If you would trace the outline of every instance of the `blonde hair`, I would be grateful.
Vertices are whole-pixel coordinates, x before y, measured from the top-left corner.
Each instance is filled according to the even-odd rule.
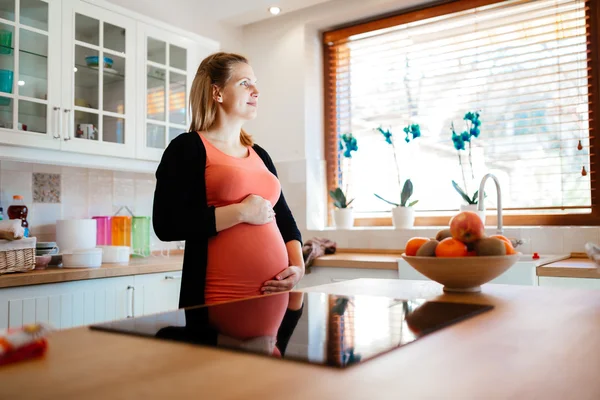
[[[232,76],[233,68],[240,63],[249,63],[246,57],[234,53],[218,52],[205,58],[199,66],[192,84],[190,95],[190,104],[192,119],[190,127],[190,131],[207,131],[214,123],[216,118],[217,108],[217,104],[213,97],[213,85],[223,88]],[[240,142],[245,146],[252,146],[253,142],[252,137],[241,128],[240,135]]]

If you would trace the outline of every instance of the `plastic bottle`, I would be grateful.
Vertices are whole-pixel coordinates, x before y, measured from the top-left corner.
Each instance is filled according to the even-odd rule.
[[[21,219],[22,223],[21,224],[25,231],[24,236],[29,238],[29,226],[27,220],[28,209],[23,200],[23,196],[19,195],[13,195],[13,204],[10,205],[7,210],[9,220],[10,219]]]

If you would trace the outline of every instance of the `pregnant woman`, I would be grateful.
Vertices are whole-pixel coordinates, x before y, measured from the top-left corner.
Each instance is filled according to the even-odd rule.
[[[304,275],[304,264],[301,246],[301,235],[284,198],[274,165],[268,153],[254,142],[242,128],[243,123],[256,118],[259,95],[253,70],[245,57],[236,54],[219,52],[203,60],[198,69],[190,93],[192,119],[190,131],[175,138],[165,151],[156,174],[157,182],[154,199],[153,222],[156,235],[163,241],[186,240],[179,307],[186,307],[203,304],[211,304],[264,294],[287,291],[293,288]],[[290,292],[289,296],[276,296],[280,304],[272,309],[272,319],[281,321],[283,315],[299,318],[302,307],[302,295]],[[267,325],[267,321],[255,321]]]

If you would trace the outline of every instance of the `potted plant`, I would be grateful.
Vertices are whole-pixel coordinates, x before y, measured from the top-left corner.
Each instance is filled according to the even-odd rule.
[[[341,188],[337,187],[336,189],[329,192],[330,195],[334,202],[335,209],[334,210],[334,221],[337,228],[345,229],[349,229],[353,227],[354,222],[353,209],[348,207],[354,200],[347,201],[346,195],[344,193]]]
[[[392,146],[396,169],[396,174],[398,182],[398,188],[402,187],[399,203],[387,200],[376,193],[375,196],[385,202],[394,206],[392,210],[392,216],[393,226],[397,229],[402,229],[414,227],[415,213],[413,206],[417,204],[419,200],[409,201],[413,194],[413,185],[411,179],[406,179],[403,185],[401,185],[399,166],[396,151],[395,141],[391,130],[384,130],[380,127],[376,129],[383,135],[386,142]],[[404,141],[407,143],[421,136],[420,127],[418,124],[411,124],[403,128],[405,135]]]
[[[400,203],[395,203],[387,200],[376,194],[375,196],[384,201],[394,206],[392,210],[392,219],[394,227],[398,229],[409,228],[413,227],[415,218],[415,214],[413,206],[419,201],[415,200],[409,203],[408,202],[413,193],[413,185],[410,179],[407,179],[404,184],[401,194],[401,198]]]
[[[342,229],[349,229],[353,227],[354,223],[353,209],[349,206],[355,199],[347,200],[349,185],[348,186],[349,177],[345,175],[344,179],[346,182],[346,188],[345,193],[339,186],[329,192],[330,197],[332,198],[335,206],[334,213],[334,222],[336,227]],[[345,159],[349,167],[352,156],[352,151],[358,151],[357,140],[352,133],[345,133],[339,137],[339,145],[338,149],[342,154],[343,160]]]
[[[454,188],[464,201],[460,206],[460,211],[472,211],[477,213],[485,225],[485,209],[478,211],[478,198],[479,194],[477,189],[471,196],[469,193],[461,153],[462,151],[466,151],[465,143],[468,143],[468,158],[471,174],[471,179],[474,180],[474,175],[471,151],[473,138],[479,138],[481,124],[479,111],[468,112],[464,115],[463,119],[466,125],[466,130],[458,134],[455,130],[454,123],[451,124],[452,139],[454,147],[457,151],[463,181],[464,189],[459,186],[453,179],[452,184]]]

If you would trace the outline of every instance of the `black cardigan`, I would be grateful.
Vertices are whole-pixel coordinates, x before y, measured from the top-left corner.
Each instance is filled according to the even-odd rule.
[[[205,281],[206,275],[208,239],[216,235],[215,208],[207,205],[205,180],[206,150],[197,132],[188,132],[180,135],[171,142],[165,151],[156,173],[157,182],[154,195],[153,214],[153,227],[158,238],[163,241],[186,241],[179,304],[180,308],[204,304]],[[274,207],[277,225],[285,242],[296,240],[303,242],[295,221],[282,193]],[[275,167],[268,153],[256,144],[252,147],[263,161],[270,172],[277,176]]]

